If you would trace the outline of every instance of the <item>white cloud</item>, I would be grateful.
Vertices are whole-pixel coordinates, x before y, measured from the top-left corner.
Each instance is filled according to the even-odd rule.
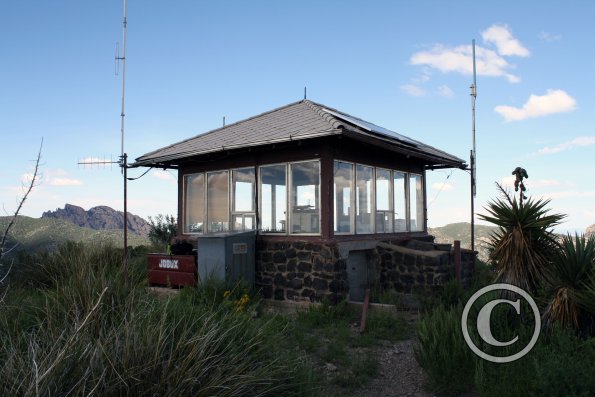
[[[535,180],[527,179],[524,182],[527,188],[537,189],[542,188],[549,188],[554,187],[561,186],[561,182],[559,180],[551,179],[539,179]]]
[[[560,199],[571,198],[575,199],[580,198],[590,198],[595,197],[595,191],[586,191],[568,190],[566,191],[562,191],[543,193],[540,197],[551,199]]]
[[[507,25],[491,25],[489,28],[482,32],[482,37],[485,43],[491,43],[495,45],[498,53],[504,56],[513,56],[528,57],[530,54],[529,50],[524,47],[520,42],[520,41],[513,37],[513,36]]]
[[[562,184],[559,180],[551,179],[533,179],[527,178],[522,181],[527,188],[528,189],[532,189],[549,188],[561,186]],[[513,175],[509,176],[505,176],[500,179],[500,183],[503,187],[508,188],[514,188],[514,183],[517,178]]]
[[[425,96],[426,95],[426,91],[422,88],[416,85],[412,84],[401,85],[401,90],[412,96],[419,97]]]
[[[499,182],[501,186],[506,188],[510,188],[514,187],[514,183],[516,178],[515,176],[505,176],[507,177],[502,177]]]
[[[552,114],[573,111],[576,107],[576,100],[562,90],[553,90],[549,89],[546,94],[541,96],[532,94],[522,108],[518,108],[504,105],[496,106],[494,110],[498,113],[503,116],[506,121],[518,121],[530,118],[540,117]]]
[[[21,177],[21,182],[26,185],[29,185],[31,182],[33,178],[34,174],[32,173],[24,173]],[[38,180],[40,176],[41,175],[37,175],[36,179]]]
[[[545,147],[538,150],[538,154],[551,154],[558,153],[563,151],[570,150],[577,147],[583,147],[588,146],[595,145],[595,136],[584,136],[582,137],[578,137],[574,139],[557,145],[553,147]]]
[[[156,178],[161,180],[177,182],[177,181],[176,177],[169,172],[161,170],[157,170],[152,172],[152,176]]]
[[[442,85],[438,87],[438,94],[446,98],[452,98],[454,97],[454,93],[449,87],[445,85]]]
[[[551,34],[547,32],[541,32],[538,36],[540,40],[548,42],[551,42],[561,40],[562,36],[561,35],[557,35]]]
[[[417,77],[413,77],[411,80],[412,83],[417,84],[422,84],[430,80],[431,76],[431,69],[426,67],[427,68],[422,68],[421,72]]]
[[[79,186],[83,185],[83,182],[77,179],[60,177],[56,177],[52,178],[49,178],[47,182],[49,185],[54,186]]]
[[[410,59],[411,64],[416,65],[424,65],[439,70],[444,73],[454,72],[466,75],[472,75],[473,71],[473,59],[472,54],[473,50],[471,45],[462,45],[455,47],[449,47],[439,44],[426,51],[417,52],[413,54]],[[501,77],[505,77],[509,82],[514,83],[520,82],[520,78],[512,74],[507,70],[514,68],[504,58],[494,51],[480,46],[476,46],[476,71],[478,75]]]
[[[443,183],[436,182],[438,183],[433,183],[432,186],[433,189],[439,191],[445,191],[445,192],[454,190],[454,186],[451,184],[445,182]]]

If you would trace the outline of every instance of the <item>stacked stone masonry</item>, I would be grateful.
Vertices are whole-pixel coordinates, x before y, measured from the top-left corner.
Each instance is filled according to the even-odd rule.
[[[262,291],[263,297],[267,299],[300,301],[304,300],[317,302],[326,300],[335,303],[348,297],[349,289],[347,271],[347,255],[334,243],[325,244],[291,240],[281,241],[269,241],[260,238],[257,244],[256,269],[256,286]],[[416,240],[400,241],[377,242],[374,248],[366,251],[371,281],[383,290],[393,290],[399,293],[411,294],[437,290],[447,281],[454,276],[454,253],[449,245]],[[472,251],[462,250],[461,268],[463,285],[468,285],[473,275],[475,255]]]

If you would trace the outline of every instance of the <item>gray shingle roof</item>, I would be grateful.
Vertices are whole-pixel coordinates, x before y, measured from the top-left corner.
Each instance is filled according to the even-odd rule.
[[[307,100],[302,100],[214,130],[151,152],[137,158],[133,166],[158,166],[195,156],[238,148],[252,147],[276,143],[333,135],[344,135],[357,139],[365,139],[380,146],[393,146],[393,149],[424,159],[429,163],[453,167],[463,167],[465,161],[427,145],[332,108]]]

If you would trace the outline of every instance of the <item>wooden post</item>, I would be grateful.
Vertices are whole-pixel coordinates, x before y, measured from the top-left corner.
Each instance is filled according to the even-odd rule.
[[[368,287],[365,291],[365,296],[362,309],[362,315],[360,323],[360,329],[359,331],[361,335],[365,331],[367,315],[368,308],[369,304],[370,294],[370,290]]]

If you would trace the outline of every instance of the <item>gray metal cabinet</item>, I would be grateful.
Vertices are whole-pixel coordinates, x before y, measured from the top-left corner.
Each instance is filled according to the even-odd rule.
[[[255,275],[255,238],[256,234],[253,230],[248,232],[231,233],[219,233],[201,236],[198,239],[198,276],[199,284],[210,278],[232,284],[244,280],[250,287],[254,287]]]

